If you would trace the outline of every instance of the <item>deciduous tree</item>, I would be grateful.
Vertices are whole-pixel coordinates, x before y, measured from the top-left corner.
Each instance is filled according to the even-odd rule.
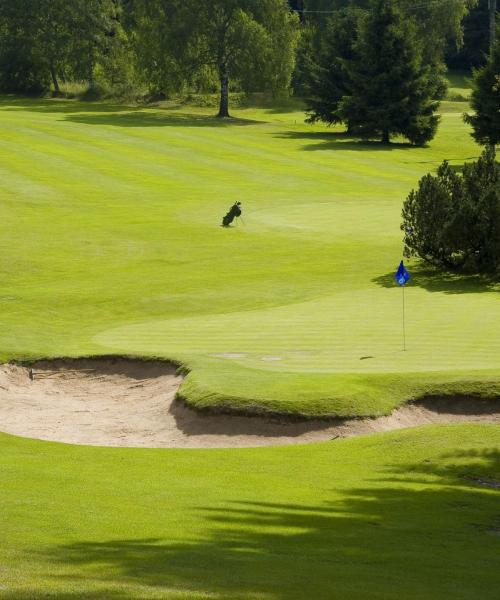
[[[149,62],[147,69],[150,73],[158,65],[164,85],[168,86],[169,80],[191,80],[202,71],[208,69],[215,73],[219,83],[220,94],[219,117],[229,117],[229,93],[231,80],[236,80],[244,88],[266,87],[274,91],[289,86],[295,58],[294,54],[298,36],[298,17],[290,12],[286,0],[193,0],[141,0],[142,16],[139,29]],[[155,45],[150,44],[149,39],[155,39]]]

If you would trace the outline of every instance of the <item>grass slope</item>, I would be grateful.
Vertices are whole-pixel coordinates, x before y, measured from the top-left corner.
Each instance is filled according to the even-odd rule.
[[[304,446],[258,449],[193,451],[110,449],[59,445],[0,435],[0,532],[0,596],[1,600],[106,598],[186,600],[304,600],[358,599],[385,600],[497,599],[500,580],[499,490],[487,485],[500,485],[500,428],[492,426],[461,425],[423,428],[361,438]]]
[[[479,154],[461,118],[465,103],[445,102],[439,134],[429,148],[361,143],[327,127],[304,125],[302,113],[268,109],[240,109],[234,122],[219,122],[209,117],[206,108],[137,109],[118,105],[5,98],[0,99],[0,204],[0,359],[118,353],[171,358],[185,363],[192,371],[181,392],[192,405],[229,410],[284,412],[308,415],[377,415],[421,394],[500,393],[500,306],[497,289],[481,279],[441,275],[416,264],[409,266],[415,278],[406,293],[408,352],[401,352],[401,291],[393,286],[393,273],[401,257],[400,211],[403,199],[422,174],[434,169],[445,157],[457,166]],[[244,223],[226,231],[219,226],[221,217],[236,198],[244,203]]]

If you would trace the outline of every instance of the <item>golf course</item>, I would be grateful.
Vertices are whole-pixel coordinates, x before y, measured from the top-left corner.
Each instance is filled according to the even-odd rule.
[[[395,143],[387,149],[376,143],[362,143],[321,125],[305,125],[303,112],[283,112],[278,109],[237,110],[235,122],[216,122],[209,109],[145,108],[46,100],[33,101],[4,98],[0,104],[3,134],[1,140],[2,232],[1,359],[120,355],[164,358],[182,365],[190,372],[179,392],[190,406],[238,412],[275,413],[307,416],[373,416],[388,413],[400,404],[424,395],[494,395],[500,391],[500,317],[499,288],[480,278],[448,275],[417,263],[407,265],[413,278],[406,292],[406,349],[403,353],[402,294],[393,277],[402,255],[401,202],[424,174],[433,170],[445,159],[457,167],[481,154],[462,121],[466,103],[443,103],[439,136],[426,148]],[[220,227],[222,216],[235,200],[242,201],[243,217],[230,230]]]
[[[160,361],[177,370],[174,402],[207,418],[273,418],[293,420],[383,417],[415,400],[468,400],[468,413],[475,414],[474,402],[497,401],[500,394],[500,286],[487,277],[440,271],[418,260],[404,261],[412,278],[405,289],[405,350],[403,346],[403,292],[393,277],[402,258],[401,208],[409,192],[445,159],[457,170],[481,154],[461,116],[468,108],[466,101],[443,101],[438,136],[424,148],[396,139],[389,145],[352,138],[341,128],[307,124],[301,102],[233,108],[233,119],[215,120],[213,108],[167,102],[145,107],[108,102],[27,98],[0,96],[0,363],[14,363],[26,370],[19,397],[23,401],[41,373],[29,366],[62,359]],[[110,447],[42,441],[56,437],[0,435],[0,598],[6,600],[49,599],[288,600],[442,600],[497,599],[500,580],[500,428],[497,422],[442,424],[285,447],[233,448],[230,438],[223,448]],[[238,200],[244,213],[229,228],[220,227],[222,216]],[[7,410],[10,390],[0,384],[0,409]],[[466,95],[463,79],[455,78],[453,87]],[[120,445],[135,446],[122,431]]]

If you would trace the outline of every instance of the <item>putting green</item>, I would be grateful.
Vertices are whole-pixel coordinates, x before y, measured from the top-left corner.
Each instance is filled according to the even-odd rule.
[[[305,125],[302,112],[256,109],[236,110],[236,122],[218,122],[200,109],[182,107],[139,109],[103,104],[4,98],[1,102],[0,166],[2,203],[0,329],[1,359],[90,354],[129,354],[172,358],[192,369],[182,393],[194,405],[236,410],[289,412],[310,415],[377,415],[422,394],[500,393],[500,289],[478,278],[450,276],[410,262],[413,281],[406,291],[407,351],[402,351],[402,292],[394,284],[393,273],[401,258],[400,212],[403,200],[422,174],[434,169],[445,158],[456,166],[480,154],[461,118],[465,103],[444,102],[440,132],[429,148],[361,143],[320,125]],[[243,203],[244,219],[228,231],[218,226],[223,214],[236,198]]]

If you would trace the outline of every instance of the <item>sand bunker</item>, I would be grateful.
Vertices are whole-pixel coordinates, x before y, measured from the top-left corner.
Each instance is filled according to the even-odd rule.
[[[434,423],[471,422],[500,422],[500,400],[462,399],[435,399],[403,407],[388,417],[331,421],[288,422],[272,418],[200,414],[174,401],[181,379],[173,366],[157,361],[136,361],[121,359],[81,359],[37,362],[30,368],[16,365],[0,365],[0,431],[26,437],[77,444],[130,447],[177,447],[192,448],[261,446],[312,442]]]

